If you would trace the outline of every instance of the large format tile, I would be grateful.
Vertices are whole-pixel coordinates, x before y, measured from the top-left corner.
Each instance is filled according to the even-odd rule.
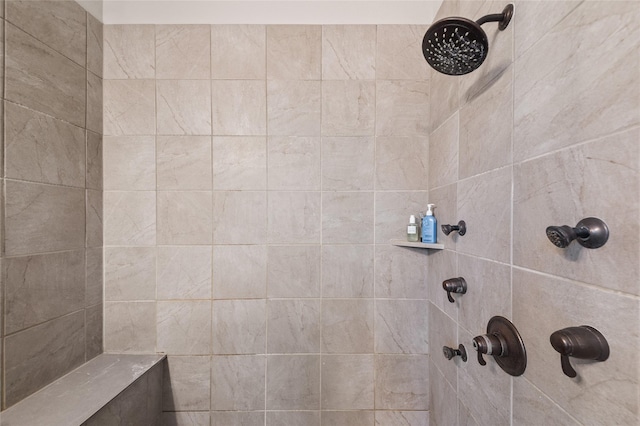
[[[211,353],[211,301],[158,301],[157,306],[157,351],[179,355],[205,355]]]
[[[269,355],[267,359],[267,400],[266,409],[271,410],[318,410],[320,406],[320,355]]]
[[[327,80],[373,80],[376,75],[376,26],[372,25],[325,25],[322,29],[322,79]]]
[[[213,323],[212,327],[213,333],[212,349],[214,354],[265,354],[266,332],[266,300],[215,300],[213,304]]]
[[[212,244],[212,192],[189,192],[185,191],[175,192],[162,191],[157,193],[157,244],[174,245]]]
[[[374,261],[374,247],[370,245],[322,245],[322,296],[330,298],[361,298],[373,297],[373,291],[374,273],[373,269]]]
[[[430,397],[429,426],[445,426],[457,424],[458,406],[456,391],[456,384],[452,385],[441,375],[439,370],[430,362],[430,384],[431,388]]]
[[[212,385],[211,394],[211,408],[216,411],[231,410],[260,410],[265,408],[265,386],[266,362],[264,354],[257,356],[212,356],[211,381]]]
[[[238,80],[215,80],[211,82],[212,88],[212,111],[213,115],[212,134],[217,135],[266,135],[266,86],[264,81]]]
[[[7,180],[5,184],[5,255],[17,255],[22,254],[84,248],[85,242],[85,189],[52,186]]]
[[[211,82],[207,80],[157,80],[156,85],[157,127],[157,133],[161,135],[210,135],[212,130],[211,97]]]
[[[265,190],[267,185],[267,142],[265,137],[249,136],[236,136],[234,137],[213,137],[212,145],[213,171],[213,190]]]
[[[111,301],[153,300],[156,296],[156,249],[152,247],[106,247],[104,259],[104,281],[105,301]]]
[[[87,69],[91,72],[99,77],[103,78],[104,36],[104,24],[90,14],[87,14]]]
[[[390,239],[407,239],[407,226],[410,220],[409,215],[415,215],[417,223],[420,219],[420,213],[425,211],[428,203],[428,191],[412,191],[384,192],[380,191],[375,193],[375,244],[382,244],[388,243]]]
[[[211,41],[210,30],[211,26],[207,25],[157,25],[156,30],[155,48],[156,52],[156,78],[161,79],[207,79],[211,78],[210,67]]]
[[[267,316],[267,353],[320,353],[320,332],[321,304],[319,300],[292,299],[294,300],[269,300]]]
[[[352,410],[357,409],[373,409],[374,405],[374,355],[322,355],[322,376],[321,380],[322,386],[322,409]]]
[[[269,136],[319,136],[321,132],[321,114],[322,94],[320,81],[267,81],[267,125]]]
[[[425,250],[385,245],[375,245],[375,296],[381,298],[399,298],[424,299],[428,297],[427,279],[426,256]]]
[[[210,426],[211,422],[210,416],[210,412],[206,411],[207,412],[200,411],[188,412],[163,412],[161,426]],[[219,423],[214,423],[212,424],[216,425]],[[221,413],[226,415],[226,412]],[[230,423],[226,423],[227,426]]]
[[[103,84],[104,96],[104,135],[154,135],[156,131],[156,113],[155,84],[153,80],[105,80]]]
[[[155,26],[151,25],[105,25],[104,30],[104,79],[150,79],[155,78]]]
[[[269,190],[319,190],[321,183],[321,139],[317,137],[269,137],[267,143],[267,161],[268,181],[267,185]]]
[[[156,351],[156,302],[105,302],[104,341],[105,352],[122,353],[151,353]]]
[[[157,299],[207,299],[211,298],[212,280],[212,251],[211,246],[189,246],[179,247],[166,246],[158,247],[157,291]]]
[[[102,303],[84,309],[85,311],[85,330],[86,352],[85,359],[88,361],[103,353],[104,313],[104,308]]]
[[[322,81],[322,136],[364,136],[375,135],[375,81],[354,81],[345,80],[341,81]]]
[[[267,29],[267,54],[266,58],[267,68],[267,78],[271,80],[279,79],[284,80],[319,80],[321,76],[322,48],[322,27],[315,25],[269,25]]]
[[[424,355],[376,355],[375,402],[376,409],[405,410],[429,410],[429,379],[428,356]]]
[[[262,243],[266,242],[267,220],[267,197],[265,192],[253,191],[221,191],[213,193],[213,243],[218,244],[251,244]]]
[[[370,299],[349,299],[343,300],[323,299],[322,308],[322,353],[338,353],[342,354],[353,353],[372,353],[374,349],[374,302]]]
[[[211,45],[212,49],[211,56],[212,63],[211,68],[211,78],[216,79],[264,79],[266,75],[266,29],[264,25],[212,25],[211,30]]]
[[[267,294],[269,298],[275,298],[320,297],[321,255],[320,245],[303,246],[299,245],[291,246],[268,246]]]
[[[2,279],[5,293],[4,332],[9,334],[78,310],[84,307],[85,301],[85,266],[84,255],[82,251],[68,251],[42,255],[8,258],[3,260]]]
[[[88,248],[85,250],[86,264],[86,278],[85,301],[85,307],[94,306],[103,302],[104,276],[104,268],[103,263],[104,251],[102,247],[97,248]]]
[[[428,334],[430,327],[428,301],[414,300],[376,300],[375,307],[375,353],[388,353],[423,354],[429,353],[429,338]]]
[[[322,410],[322,426],[370,426],[374,424],[374,411],[363,410],[353,411],[330,411]]]
[[[103,85],[103,79],[87,71],[86,116],[86,128],[97,133],[103,133],[103,106],[104,102]]]
[[[455,113],[429,135],[429,161],[428,166],[429,184],[429,188],[435,188],[454,183],[458,180],[459,174],[459,114]]]
[[[211,417],[211,426],[263,426],[265,423],[265,412],[263,411],[246,412],[236,411],[213,411],[210,413]]]
[[[210,393],[211,379],[210,368],[211,364],[209,356],[169,356],[165,365],[165,370],[163,376],[163,410],[168,411],[186,411],[209,410],[210,406]]]
[[[570,416],[545,395],[523,378],[514,379],[513,398],[513,422],[516,424],[543,424],[563,426],[577,426],[580,424]]]
[[[375,154],[375,145],[373,137],[322,137],[322,189],[326,191],[337,190],[371,190],[374,186]]]
[[[430,411],[391,411],[377,410],[375,413],[375,426],[429,426],[429,417]]]
[[[420,52],[422,40],[427,27],[422,25],[377,25],[376,79],[381,80],[416,80],[429,78],[428,65]]]
[[[119,190],[123,191],[142,190],[156,190],[156,155],[155,138],[151,136],[105,136],[103,140],[103,168],[104,172],[103,183],[105,190]]]
[[[374,192],[324,192],[322,198],[322,242],[332,244],[348,243],[357,244],[373,243],[374,237]]]
[[[428,190],[429,168],[429,138],[425,137],[376,137],[376,173],[375,189],[380,190]]]
[[[157,163],[157,189],[162,190],[210,190],[212,186],[212,175],[211,138],[207,136],[157,136],[156,141]]]
[[[436,189],[429,190],[429,202],[435,205],[435,214],[439,225],[448,224],[456,224],[461,220],[467,219],[458,216],[457,199],[457,184],[453,183]],[[457,232],[453,232],[446,236],[442,231],[441,225],[437,228],[437,242],[443,244],[446,249],[455,250],[458,241],[467,236],[460,236]]]
[[[449,302],[441,284],[445,280],[457,276],[457,256],[456,252],[447,249],[443,250],[430,250],[427,257],[428,278],[429,282],[428,287],[428,297],[432,304],[445,313],[454,320],[457,320],[461,298],[454,296],[454,303]]]
[[[269,243],[282,243],[286,244],[299,243],[319,243],[321,234],[321,192],[269,192],[268,199],[267,228],[267,239]]]
[[[106,245],[148,246],[156,244],[156,193],[152,191],[140,191],[118,192],[110,191],[104,193],[104,240]]]
[[[9,178],[53,184],[81,187],[85,187],[85,133],[83,129],[29,109],[24,108],[9,102],[5,102],[5,177]]]
[[[379,80],[376,84],[376,135],[381,136],[427,136],[429,129],[429,82],[425,80],[411,80],[395,81]]]
[[[85,122],[86,72],[84,68],[56,52],[41,42],[8,23],[6,27],[5,88],[5,95],[6,99],[64,120],[79,126],[83,127]]]
[[[440,377],[436,378],[435,381],[448,383],[448,385],[457,388],[457,375],[458,367],[462,362],[459,356],[449,361],[444,357],[442,349],[445,346],[454,348],[458,348],[457,333],[457,325],[455,321],[441,310],[431,304],[429,307],[429,320],[428,339],[431,350],[430,364],[432,367],[429,372],[433,373],[435,369]],[[472,348],[468,348],[471,355],[470,360],[474,360]],[[432,408],[437,411],[444,407],[436,406]],[[443,383],[436,386],[444,387]]]
[[[86,188],[101,190],[103,189],[103,139],[102,135],[87,131],[86,140],[86,173],[85,180]]]
[[[215,299],[243,299],[262,298],[266,297],[267,251],[265,246],[253,245],[229,245],[227,246],[214,246],[213,253],[213,295]]]

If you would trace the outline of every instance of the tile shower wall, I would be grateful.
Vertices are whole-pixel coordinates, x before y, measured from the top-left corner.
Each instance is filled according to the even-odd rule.
[[[426,209],[428,191],[429,72],[418,50],[425,27],[397,26],[126,25],[105,27],[104,165],[105,169],[105,350],[113,352],[163,351],[169,354],[163,406],[168,424],[234,425],[427,425],[429,405],[427,253],[389,245],[389,238],[403,238],[408,215]]]
[[[102,352],[102,256],[102,25],[73,1],[8,1],[1,4],[0,31],[3,37],[2,100],[4,133],[2,181],[3,195],[3,254],[1,273],[4,315],[2,330],[2,407],[6,408]]]
[[[439,219],[444,223],[465,219],[469,228],[465,237],[441,235],[447,250],[429,254],[430,336],[431,425],[627,425],[639,423],[639,336],[640,292],[639,269],[640,165],[640,5],[636,2],[540,2],[515,0],[515,19],[503,33],[487,23],[490,53],[480,69],[464,77],[450,77],[431,72],[430,190],[428,198],[438,206]],[[484,368],[477,363],[471,344],[472,336],[485,333],[487,321],[496,314],[510,318],[520,330],[528,353],[528,368],[522,377],[513,378],[502,371],[492,359]],[[580,378],[572,380],[561,373],[559,354],[549,345],[549,335],[557,329],[587,324],[599,329],[609,341],[612,356],[604,363],[573,361]],[[548,225],[572,225],[587,216],[602,217],[612,233],[606,246],[590,251],[575,244],[564,250],[553,247],[544,234]],[[507,1],[459,2],[445,0],[437,17],[464,16],[473,19],[502,10]],[[439,283],[453,276],[465,276],[470,289],[453,304],[448,303]],[[449,361],[432,349],[464,343],[472,355],[467,363]]]

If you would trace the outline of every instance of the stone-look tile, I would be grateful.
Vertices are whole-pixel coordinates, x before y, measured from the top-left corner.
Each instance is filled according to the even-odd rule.
[[[213,115],[212,134],[217,135],[266,135],[266,85],[264,81],[238,80],[215,80],[211,82],[212,88],[212,111]]]
[[[375,304],[375,353],[384,353],[425,354],[429,352],[429,327],[431,323],[429,315],[429,305],[428,301],[408,300],[377,300]],[[433,348],[438,349],[437,345]]]
[[[513,128],[509,123],[513,113],[513,80],[512,73],[509,68],[505,73],[498,77],[489,91],[484,92],[460,110],[459,115],[459,144],[456,151],[459,158],[459,177],[462,179],[501,167],[510,164],[512,160],[512,138]],[[447,143],[448,137],[445,135],[441,143]],[[504,125],[506,119],[508,124]]]
[[[267,413],[266,422],[267,426],[295,426],[299,425],[312,426],[320,426],[320,411],[269,411]],[[324,413],[322,413],[323,417]]]
[[[429,251],[427,258],[428,277],[429,283],[428,287],[429,299],[436,307],[444,312],[450,317],[457,321],[459,308],[462,298],[458,296],[453,296],[455,303],[450,303],[447,298],[446,293],[443,289],[441,283],[447,279],[457,277],[457,256],[455,252],[446,249],[441,251]],[[469,281],[473,281],[473,274]]]
[[[330,298],[366,298],[373,297],[374,269],[374,247],[370,245],[322,245],[322,296]]]
[[[636,126],[640,123],[640,91],[635,70],[638,62],[637,44],[633,40],[640,34],[640,11],[633,2],[618,3],[616,8],[606,8],[599,2],[585,2],[576,8],[561,25],[557,25],[542,37],[539,42],[520,57],[515,66],[514,145],[514,159],[522,160],[579,142],[592,139]]]
[[[212,278],[212,251],[210,246],[193,247],[158,247],[157,294],[157,299],[207,299],[211,298]]]
[[[458,300],[459,311],[458,318],[460,325],[473,333],[482,334],[486,332],[486,325],[492,316],[499,315],[509,318],[511,317],[511,268],[507,265],[464,255],[458,254],[458,276],[464,277],[468,286],[467,293],[463,296],[452,296]]]
[[[161,426],[210,426],[210,412],[164,412],[162,413]]]
[[[211,82],[203,80],[157,80],[156,84],[157,130],[158,135],[210,135],[212,130],[211,119],[212,115],[211,106]]]
[[[375,402],[376,409],[416,410],[429,410],[429,379],[428,356],[418,355],[376,355]]]
[[[86,116],[86,128],[97,133],[103,133],[103,80],[100,78],[89,72],[87,75],[87,87]]]
[[[211,363],[211,409],[216,411],[239,410],[263,410],[265,406],[265,374],[266,362],[264,354],[257,356],[213,356]]]
[[[432,304],[429,304],[429,322],[428,339],[431,350],[431,356],[430,361],[444,380],[448,381],[450,386],[457,387],[457,375],[458,365],[462,362],[459,356],[449,361],[443,356],[442,347],[447,346],[453,348],[458,348],[457,333],[457,322]],[[473,362],[475,353],[472,347],[467,347],[469,350],[470,358]],[[486,329],[486,322],[482,325],[478,324],[478,327],[485,327],[479,334],[484,334]],[[439,410],[437,405],[431,405],[435,410]],[[433,367],[430,371],[434,371]]]
[[[321,305],[320,300],[311,300],[297,299],[295,300],[269,300],[267,310],[267,349],[268,353],[318,353],[320,349],[320,327]]]
[[[29,109],[23,108],[7,101],[5,105],[5,177],[9,178],[53,184],[81,187],[85,187],[85,133],[83,129]]]
[[[104,286],[103,247],[98,248],[89,248],[85,250],[86,262],[86,276],[85,299],[85,307],[93,306],[103,302],[103,290]]]
[[[161,190],[210,190],[212,186],[212,179],[211,138],[207,136],[157,136],[156,141],[157,163],[157,188]]]
[[[102,303],[85,309],[85,330],[86,352],[86,359],[87,361],[103,353],[103,325],[104,321],[103,314],[104,309]]]
[[[372,409],[374,405],[374,355],[322,355],[322,375],[321,379],[322,409],[337,409],[341,410],[364,409]]]
[[[103,244],[103,200],[101,191],[86,190],[86,247],[101,247]]]
[[[267,219],[267,198],[265,192],[237,191],[222,191],[213,193],[213,243],[218,244],[251,244],[262,243],[266,241]]]
[[[356,244],[362,244],[373,243],[374,219],[374,201],[373,192],[328,192],[323,194],[322,201],[322,242],[329,244],[349,243]]]
[[[156,78],[161,79],[209,79],[211,75],[210,70],[211,38],[209,25],[157,25],[156,30],[155,48],[156,52]]]
[[[640,129],[629,131],[523,163],[514,168],[514,229],[518,230],[514,235],[514,264],[624,292],[640,295],[640,283],[637,278],[640,268],[637,260],[640,252],[638,216],[640,212],[637,195],[640,191]],[[580,219],[590,216],[598,217],[606,222],[610,231],[610,236],[606,245],[596,250],[585,249],[575,241],[566,249],[555,248],[544,235],[546,227],[552,225],[568,225],[573,227]]]
[[[213,137],[213,190],[266,190],[267,170],[267,143],[265,137],[243,137]]]
[[[266,332],[266,300],[223,300],[213,302],[213,342],[213,354],[265,354]]]
[[[103,51],[104,41],[104,24],[90,14],[87,14],[87,69],[91,72],[99,77],[103,78],[103,59],[104,55]]]
[[[156,190],[156,155],[155,138],[151,136],[105,136],[103,140],[103,150],[104,190]]]
[[[435,214],[440,225],[447,224],[457,224],[459,220],[464,220],[464,218],[458,217],[457,206],[457,184],[453,184],[445,186],[429,191],[429,202],[435,204]],[[437,242],[444,244],[445,248],[452,250],[456,248],[457,241],[464,237],[455,232],[445,235],[442,231],[441,226],[438,226],[437,233]]]
[[[374,411],[322,411],[322,426],[370,426],[374,424]]]
[[[104,112],[104,135],[153,135],[156,131],[156,113],[155,82],[151,80],[138,80],[134,81],[122,80],[105,80],[103,84]]]
[[[320,355],[269,355],[267,359],[267,400],[266,409],[271,410],[316,410],[320,408]]]
[[[431,130],[435,130],[458,110],[459,106],[459,76],[451,76],[440,73],[434,70],[430,70],[431,77],[430,80],[430,92],[429,96],[430,106],[430,123]]]
[[[465,220],[468,230],[464,237],[458,239],[456,245],[459,252],[483,257],[502,262],[510,262],[512,183],[512,169],[508,167],[459,182],[457,188],[458,218]]]
[[[5,403],[7,407],[12,405],[75,368],[85,361],[85,344],[84,309],[72,314],[58,318],[16,334],[8,336],[4,339],[4,393]]]
[[[212,25],[211,30],[211,45],[212,49],[211,58],[212,62],[211,69],[211,78],[216,79],[264,79],[266,75],[266,29],[264,25]]]
[[[271,298],[293,298],[320,297],[321,254],[320,245],[306,246],[295,245],[297,246],[268,246],[267,284],[267,296]]]
[[[320,80],[321,76],[322,48],[322,27],[315,25],[269,25],[267,29],[267,53],[266,57],[267,69],[267,79],[274,80]]]
[[[429,186],[429,137],[376,137],[376,176],[375,187],[379,190],[427,190]]]
[[[324,25],[322,29],[322,79],[327,80],[373,80],[376,76],[376,26],[372,25]]]
[[[151,247],[106,247],[104,265],[105,301],[155,300],[156,296],[156,249]]]
[[[469,411],[471,416],[477,420],[479,425],[510,425],[509,421],[511,386],[510,385],[511,377],[500,368],[492,357],[484,356],[487,366],[482,366],[474,359],[472,340],[473,336],[462,328],[458,328],[459,343],[463,344],[470,351],[471,357],[467,363],[458,363],[458,382],[462,384],[458,389],[458,398],[461,405],[465,405]],[[529,362],[531,360],[529,350],[531,345],[525,339]],[[521,322],[515,321],[516,327],[522,327]]]
[[[321,132],[321,81],[267,81],[267,118],[268,134],[278,136],[319,136]]]
[[[202,355],[211,353],[211,314],[212,310],[210,301],[158,301],[157,306],[157,351],[180,355]]]
[[[212,194],[208,192],[170,192],[162,191],[157,193],[157,244],[212,244]]]
[[[47,45],[80,65],[85,66],[87,43],[86,32],[87,26],[85,10],[74,2],[66,1],[51,2],[47,1],[8,1],[6,8],[6,18],[10,22]]]
[[[87,131],[86,140],[86,188],[101,190],[103,189],[103,139],[102,135]]]
[[[337,190],[373,190],[374,182],[375,152],[374,137],[327,137],[322,139],[322,189],[326,191]]]
[[[211,384],[210,361],[210,356],[169,356],[165,365],[164,363],[162,408],[166,411],[183,411],[210,410],[210,388]]]
[[[379,80],[376,84],[376,135],[381,136],[427,136],[429,129],[429,82],[425,80],[417,80],[393,81]]]
[[[150,353],[156,351],[156,302],[105,302],[104,313],[104,342],[105,352],[122,353]]]
[[[362,136],[375,135],[375,82],[371,81],[323,81],[322,86],[322,136]]]
[[[512,415],[514,424],[544,424],[562,426],[577,426],[580,424],[571,417],[550,399],[524,379],[519,378],[513,380],[513,410]]]
[[[412,213],[418,222],[420,217],[420,213],[426,211],[426,207],[428,203],[428,191],[416,192],[408,192],[377,192],[375,195],[375,240],[376,244],[384,244],[388,243],[390,239],[406,239],[407,235],[407,226],[409,222],[409,217]]]
[[[250,412],[218,411],[219,412],[211,411],[211,426],[263,426],[265,423],[265,412]],[[216,28],[215,24],[212,28]]]
[[[104,25],[104,79],[150,79],[155,78],[155,26],[151,25]]]
[[[5,29],[6,36],[5,45],[5,95],[6,99],[53,116],[84,128],[85,119],[86,73],[85,69],[9,23]]]
[[[85,189],[52,186],[14,181],[5,181],[5,252],[7,256],[83,248],[85,244]]]
[[[480,425],[473,416],[470,412],[468,408],[458,399],[458,425],[463,426],[480,426]]]
[[[6,258],[2,263],[2,279],[5,291],[4,332],[10,334],[29,327],[78,310],[84,308],[85,298],[85,263],[83,251],[69,251],[42,255]]]
[[[356,299],[342,300],[324,299],[322,307],[322,347],[323,353],[372,353],[374,348],[374,300],[366,300]]]
[[[251,245],[238,245],[236,246],[214,246],[213,253],[213,295],[215,299],[241,299],[262,298],[266,297],[267,253],[265,246]]]
[[[319,190],[321,183],[320,177],[321,167],[321,139],[312,137],[270,137],[267,142],[268,180],[268,189],[273,190]]]
[[[513,269],[514,324],[518,327],[527,349],[528,363],[524,377],[582,423],[605,424],[632,424],[637,420],[638,404],[639,357],[637,351],[639,343],[638,327],[623,327],[621,324],[637,324],[640,306],[637,298],[632,298],[557,278],[517,269]],[[562,374],[558,353],[549,344],[549,337],[554,331],[583,324],[596,328],[605,336],[612,351],[606,362],[581,361],[574,358],[571,362],[578,375],[577,379],[570,379]]]
[[[321,232],[321,192],[270,192],[268,197],[267,236],[269,243],[319,243]]]
[[[385,411],[379,410],[375,412],[375,426],[429,426],[429,415],[430,411]]]
[[[410,25],[377,25],[376,78],[380,80],[417,80],[429,78],[429,68],[421,53],[421,43],[427,28],[426,26]]]
[[[375,269],[374,273],[376,297],[389,298],[411,298],[424,299],[428,298],[426,256],[423,250],[383,245],[376,245],[375,250]]]
[[[451,382],[448,382],[436,367],[430,361],[430,408],[428,425],[433,426],[440,426],[455,425],[459,423],[457,421],[458,409],[455,380],[452,388]],[[446,359],[440,355],[440,358]]]
[[[458,180],[459,174],[459,116],[457,112],[430,134],[429,141],[429,161],[428,166],[429,188],[436,188],[454,183]]]
[[[156,193],[151,191],[138,192],[104,192],[104,239],[105,245],[148,246],[156,244]]]

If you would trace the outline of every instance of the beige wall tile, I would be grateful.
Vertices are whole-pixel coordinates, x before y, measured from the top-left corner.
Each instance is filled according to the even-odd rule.
[[[374,405],[374,355],[327,355],[322,357],[322,402],[322,409],[372,409]]]
[[[210,412],[195,411],[197,412],[163,412],[162,415],[161,422],[162,426],[211,426]],[[233,414],[233,412],[222,412],[219,414],[225,414],[229,413]],[[214,423],[212,424],[216,425],[219,423]],[[226,424],[232,424],[231,422]]]
[[[146,79],[155,78],[155,26],[151,25],[105,25],[104,30],[104,79]]]
[[[104,276],[103,254],[104,250],[101,246],[100,248],[85,249],[86,263],[86,279],[85,302],[85,307],[94,306],[103,302]]]
[[[147,247],[106,247],[104,264],[105,300],[112,301],[156,300],[156,262],[157,256],[155,248]]]
[[[265,354],[266,346],[266,300],[218,300],[213,302],[213,354]]]
[[[267,81],[267,126],[269,135],[276,136],[319,136],[321,131],[321,81]]]
[[[85,189],[53,186],[6,180],[5,185],[5,254],[9,256],[14,255],[84,248],[85,242]]]
[[[429,415],[430,411],[389,411],[377,410],[375,413],[375,426],[423,426],[429,424]]]
[[[122,353],[128,353],[155,352],[156,348],[156,301],[151,302],[105,302],[104,342],[105,352]]]
[[[104,36],[104,24],[90,14],[87,14],[87,69],[99,77],[103,78]]]
[[[268,410],[311,410],[320,408],[320,355],[269,355],[267,359],[267,402],[266,406]]]
[[[322,48],[322,27],[314,25],[268,25],[267,30],[267,78],[271,80],[279,79],[284,80],[319,80],[321,76]]]
[[[462,297],[454,297],[455,303],[450,303],[447,298],[441,284],[446,279],[457,277],[457,262],[458,258],[456,252],[447,249],[440,251],[429,251],[427,258],[428,278],[431,284],[428,286],[429,300],[433,305],[444,312],[451,318],[456,321],[458,320],[459,308],[462,302]]]
[[[384,353],[424,354],[429,353],[429,310],[427,301],[409,300],[376,300],[375,305],[375,353]],[[436,345],[434,353],[440,347]]]
[[[370,245],[324,245],[322,247],[322,297],[337,298],[360,298],[373,297],[373,283],[374,279],[373,269],[374,247]]]
[[[211,82],[212,88],[212,108],[213,114],[212,131],[214,135],[266,135],[266,85],[264,81],[238,80],[215,80]]]
[[[274,298],[320,297],[321,254],[320,245],[306,246],[295,245],[295,246],[268,246],[267,297]]]
[[[268,152],[267,156],[268,186],[268,190],[319,190],[321,183],[320,176],[321,170],[321,139],[312,137],[295,137],[269,137],[267,142]]]
[[[266,414],[266,421],[267,426],[293,426],[303,424],[306,426],[320,426],[320,411],[268,411]],[[322,413],[323,417],[326,414]]]
[[[157,193],[157,244],[212,244],[212,194],[208,192],[189,192],[185,191],[167,192],[163,191]]]
[[[213,295],[215,299],[241,299],[264,298],[266,294],[267,251],[265,246],[251,245],[237,246],[215,246],[213,252]]]
[[[376,180],[375,189],[380,190],[404,189],[423,190],[428,189],[429,167],[429,137],[376,137]]]
[[[429,201],[436,205],[435,210],[435,214],[438,221],[439,225],[448,224],[457,224],[459,220],[466,219],[458,216],[457,199],[457,184],[452,184],[429,191]],[[462,236],[454,232],[449,234],[448,236],[443,233],[440,225],[437,231],[437,241],[443,244],[448,249],[455,249],[458,241],[466,236]]]
[[[429,410],[429,379],[428,356],[422,355],[376,355],[375,404],[376,408],[387,409]]]
[[[156,125],[155,84],[152,80],[129,81],[125,80],[105,80],[103,84],[104,96],[104,135],[151,135],[155,134]]]
[[[429,128],[429,82],[425,80],[415,80],[395,81],[379,80],[376,84],[376,136],[424,136],[428,134]]]
[[[320,349],[320,319],[321,305],[320,300],[313,300],[296,299],[292,300],[269,300],[267,307],[267,353],[318,353]]]
[[[329,353],[372,353],[374,344],[374,300],[352,299],[344,300],[324,299],[322,306],[322,351]]]
[[[156,144],[154,136],[106,136],[103,140],[103,154],[104,190],[156,190]]]
[[[211,408],[218,411],[227,410],[257,410],[264,409],[265,403],[265,377],[266,361],[265,356],[213,356],[211,377],[212,385],[212,395]]]
[[[161,190],[208,190],[212,188],[212,173],[211,138],[207,136],[158,136],[156,140],[157,160],[157,187]]]
[[[371,80],[375,78],[376,72],[376,25],[324,25],[322,29],[322,78],[328,80],[354,79],[365,80]]]
[[[211,45],[212,49],[211,58],[212,62],[211,69],[211,78],[216,79],[264,79],[266,75],[266,27],[262,25],[212,25],[211,30]]]
[[[211,37],[209,25],[157,25],[156,30],[155,48],[156,52],[156,78],[161,79],[208,79],[212,76],[210,70],[211,62],[210,58],[211,50]]]
[[[103,79],[89,72],[87,74],[87,81],[86,120],[86,128],[97,133],[103,133]]]
[[[101,191],[90,190],[86,190],[86,231],[85,243],[86,247],[103,247],[103,195]]]
[[[429,93],[431,129],[436,129],[454,113],[459,109],[459,76],[451,76],[440,73],[434,70],[430,70],[430,93]]]
[[[376,297],[388,298],[407,298],[426,299],[428,292],[426,282],[426,254],[423,250],[397,247],[385,245],[375,245],[375,293]]]
[[[329,244],[340,243],[373,243],[373,192],[350,192],[330,193],[328,192],[323,194],[322,205],[322,241]]]
[[[371,81],[323,81],[322,86],[322,135],[331,136],[362,136],[373,135],[375,131],[375,82]]]
[[[102,190],[103,188],[103,139],[102,135],[87,131],[86,134],[86,187],[91,189]]]
[[[102,303],[85,309],[85,330],[86,352],[85,358],[87,361],[103,353],[103,326],[104,320],[103,313],[104,309]]]
[[[513,381],[513,387],[514,398],[513,403],[513,421],[519,424],[528,424],[540,422],[544,424],[554,424],[560,426],[577,426],[580,424],[570,416],[550,399],[524,379],[520,378]]]
[[[430,399],[429,424],[442,425],[453,424],[457,424],[458,408],[458,404],[456,392],[456,385],[452,386],[440,373],[433,363],[430,363]]]
[[[267,202],[265,192],[244,191],[240,192],[228,191],[222,191],[213,193],[213,243],[218,244],[249,244],[264,243],[267,226],[266,220]]]
[[[211,353],[211,301],[158,301],[157,306],[157,351],[180,355],[206,355]]]
[[[294,243],[319,243],[321,231],[320,213],[321,205],[321,192],[269,192],[268,205],[267,236],[269,243],[279,243],[283,244]]]
[[[429,79],[428,65],[421,54],[421,42],[428,27],[421,25],[377,25],[376,71],[376,78],[388,80],[398,79],[403,80]]]
[[[213,190],[261,190],[266,189],[267,169],[267,142],[265,137],[258,137],[245,136],[241,137],[213,137]]]
[[[211,368],[210,356],[169,356],[164,366],[162,406],[163,410],[172,411],[209,410],[210,406]]]
[[[434,378],[431,374],[430,377],[438,381],[438,385],[434,383],[433,388],[437,387],[449,391],[445,386],[446,384],[454,388],[450,391],[457,388],[457,373],[459,366],[463,361],[458,356],[449,361],[443,354],[443,347],[446,346],[457,349],[459,344],[457,340],[457,325],[456,321],[434,305],[429,303],[428,317],[429,317],[428,341],[431,349],[430,367],[430,374],[436,372],[439,377]],[[475,362],[476,357],[476,353],[473,348],[466,346],[468,350],[468,361]],[[452,407],[444,405],[444,407],[438,406],[432,406],[435,412],[448,411]],[[486,327],[486,323],[476,325],[479,328]],[[477,333],[484,334],[486,328]],[[455,400],[453,406],[455,414]],[[432,392],[432,401],[434,396]]]
[[[104,192],[104,240],[106,245],[117,245],[150,246],[156,244],[156,192],[148,191],[124,192]]]
[[[157,299],[211,299],[212,279],[212,246],[174,247],[164,246],[166,247],[158,247],[157,294]]]
[[[156,85],[157,125],[157,133],[163,135],[211,135],[211,81],[199,80],[157,80]]]
[[[346,190],[373,189],[375,161],[375,146],[373,137],[324,137],[322,141],[322,190]]]
[[[367,411],[362,410],[358,411],[322,411],[322,426],[368,426],[374,424],[374,411]]]
[[[217,411],[211,411],[211,426],[263,426],[265,422],[265,412],[249,412]]]
[[[429,184],[429,188],[436,188],[456,182],[459,177],[459,159],[460,155],[459,150],[459,115],[457,112],[429,135],[429,161],[428,166]]]
[[[420,212],[425,212],[428,201],[428,192],[424,191],[419,192],[413,191],[404,191],[402,192],[376,192],[375,197],[375,240],[376,244],[384,244],[388,243],[390,239],[407,239],[407,226],[409,222],[409,216],[413,214],[419,222]]]

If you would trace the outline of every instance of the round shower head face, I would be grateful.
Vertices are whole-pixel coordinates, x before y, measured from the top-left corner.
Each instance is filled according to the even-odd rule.
[[[485,32],[478,24],[465,18],[456,17],[443,19],[435,23],[429,28],[424,37],[422,47],[424,57],[432,68],[444,74],[451,75],[462,75],[470,73],[479,67],[484,61],[488,52],[488,40]]]

